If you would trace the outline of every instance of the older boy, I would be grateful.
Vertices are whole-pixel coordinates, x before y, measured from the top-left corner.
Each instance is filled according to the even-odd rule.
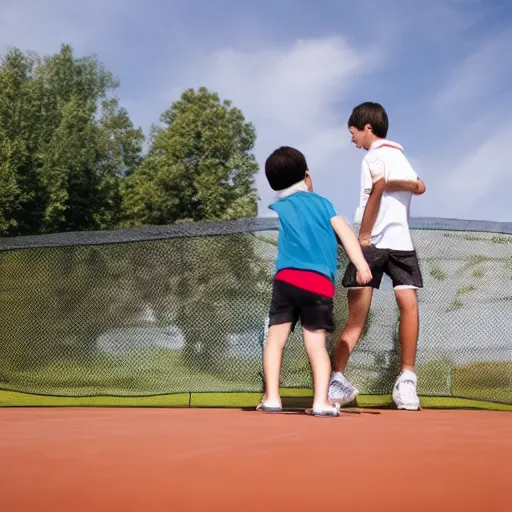
[[[394,385],[392,396],[398,409],[420,410],[420,403],[417,393],[417,376],[414,372],[419,325],[417,290],[423,286],[422,276],[410,233],[408,222],[412,194],[422,194],[426,190],[423,182],[419,179],[405,156],[401,145],[386,139],[388,128],[388,117],[383,107],[377,103],[367,102],[354,108],[348,122],[353,144],[368,151],[362,161],[360,202],[355,221],[360,222],[359,239],[364,255],[370,266],[373,277],[370,282],[362,286],[356,282],[356,270],[349,263],[342,283],[348,290],[349,319],[338,340],[334,356],[334,370],[329,387],[329,398],[342,406],[356,399],[358,391],[343,375],[350,355],[361,335],[365,325],[372,300],[373,290],[379,288],[384,273],[388,275],[392,280],[400,315],[399,335],[401,347],[401,372]]]

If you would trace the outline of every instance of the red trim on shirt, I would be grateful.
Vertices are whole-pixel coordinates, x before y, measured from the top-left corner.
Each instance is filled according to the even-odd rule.
[[[333,298],[335,294],[335,289],[334,285],[330,279],[318,273],[311,271],[292,269],[284,269],[279,271],[278,271],[275,278],[302,289],[330,298]]]
[[[383,147],[387,147],[396,149],[404,153],[403,149],[397,146],[390,144],[381,144],[383,145],[378,145],[373,148],[369,148],[375,150]]]

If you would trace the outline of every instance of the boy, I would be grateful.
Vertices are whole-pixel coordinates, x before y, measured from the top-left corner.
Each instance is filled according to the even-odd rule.
[[[354,278],[358,284],[363,285],[371,280],[371,273],[355,234],[342,217],[338,216],[329,201],[313,192],[312,183],[304,155],[292,147],[280,147],[269,156],[265,165],[266,176],[272,189],[278,192],[278,200],[269,207],[279,215],[280,223],[276,269],[269,315],[269,327],[264,354],[265,393],[256,410],[267,412],[282,412],[279,384],[283,353],[288,337],[300,318],[306,350],[312,367],[314,386],[314,397],[312,415],[338,417],[340,407],[328,401],[328,389],[331,370],[330,360],[325,346],[326,332],[334,331],[333,312],[334,282],[337,268],[337,234],[356,270]]]
[[[392,280],[400,315],[399,335],[401,348],[401,372],[396,381],[393,390],[393,399],[398,409],[419,410],[420,404],[417,392],[417,378],[414,372],[419,325],[417,290],[423,286],[421,271],[411,238],[408,222],[412,194],[424,194],[425,187],[405,157],[402,146],[386,139],[388,128],[388,117],[383,107],[379,103],[367,102],[354,108],[348,122],[348,126],[355,146],[369,151],[362,160],[360,205],[356,214],[356,223],[360,222],[359,239],[364,255],[370,266],[373,276],[372,281],[362,286],[356,282],[356,271],[352,264],[348,265],[342,283],[348,290],[348,301],[349,315],[347,323],[338,340],[334,355],[334,371],[329,388],[329,399],[341,405],[351,403],[359,392],[343,375],[350,355],[361,335],[366,322],[372,299],[373,289],[378,289],[385,272]]]

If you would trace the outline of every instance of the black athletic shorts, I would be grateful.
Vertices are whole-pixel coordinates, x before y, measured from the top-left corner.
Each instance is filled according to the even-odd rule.
[[[282,324],[292,322],[292,332],[299,319],[303,328],[314,331],[319,330],[324,330],[330,333],[334,331],[333,304],[333,299],[295,286],[284,281],[274,279],[272,297],[269,315],[269,326]]]
[[[416,251],[403,251],[377,248],[373,246],[362,246],[363,254],[371,270],[373,278],[371,282],[362,286],[357,283],[356,278],[356,269],[353,263],[349,262],[342,281],[342,285],[346,288],[369,287],[379,289],[382,280],[383,274],[387,274],[391,278],[394,288],[401,287],[406,288],[423,288],[423,283],[422,276],[417,256]]]

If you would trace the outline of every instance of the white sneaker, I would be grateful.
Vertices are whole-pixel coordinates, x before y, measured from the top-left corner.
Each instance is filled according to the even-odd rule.
[[[329,387],[328,397],[330,401],[338,404],[341,406],[353,402],[359,393],[359,390],[349,382],[341,372],[334,372],[332,376]]]
[[[394,386],[392,395],[395,403],[398,409],[407,410],[420,410],[420,402],[416,391],[417,385],[417,377],[415,373],[409,370],[402,372],[397,379]]]

